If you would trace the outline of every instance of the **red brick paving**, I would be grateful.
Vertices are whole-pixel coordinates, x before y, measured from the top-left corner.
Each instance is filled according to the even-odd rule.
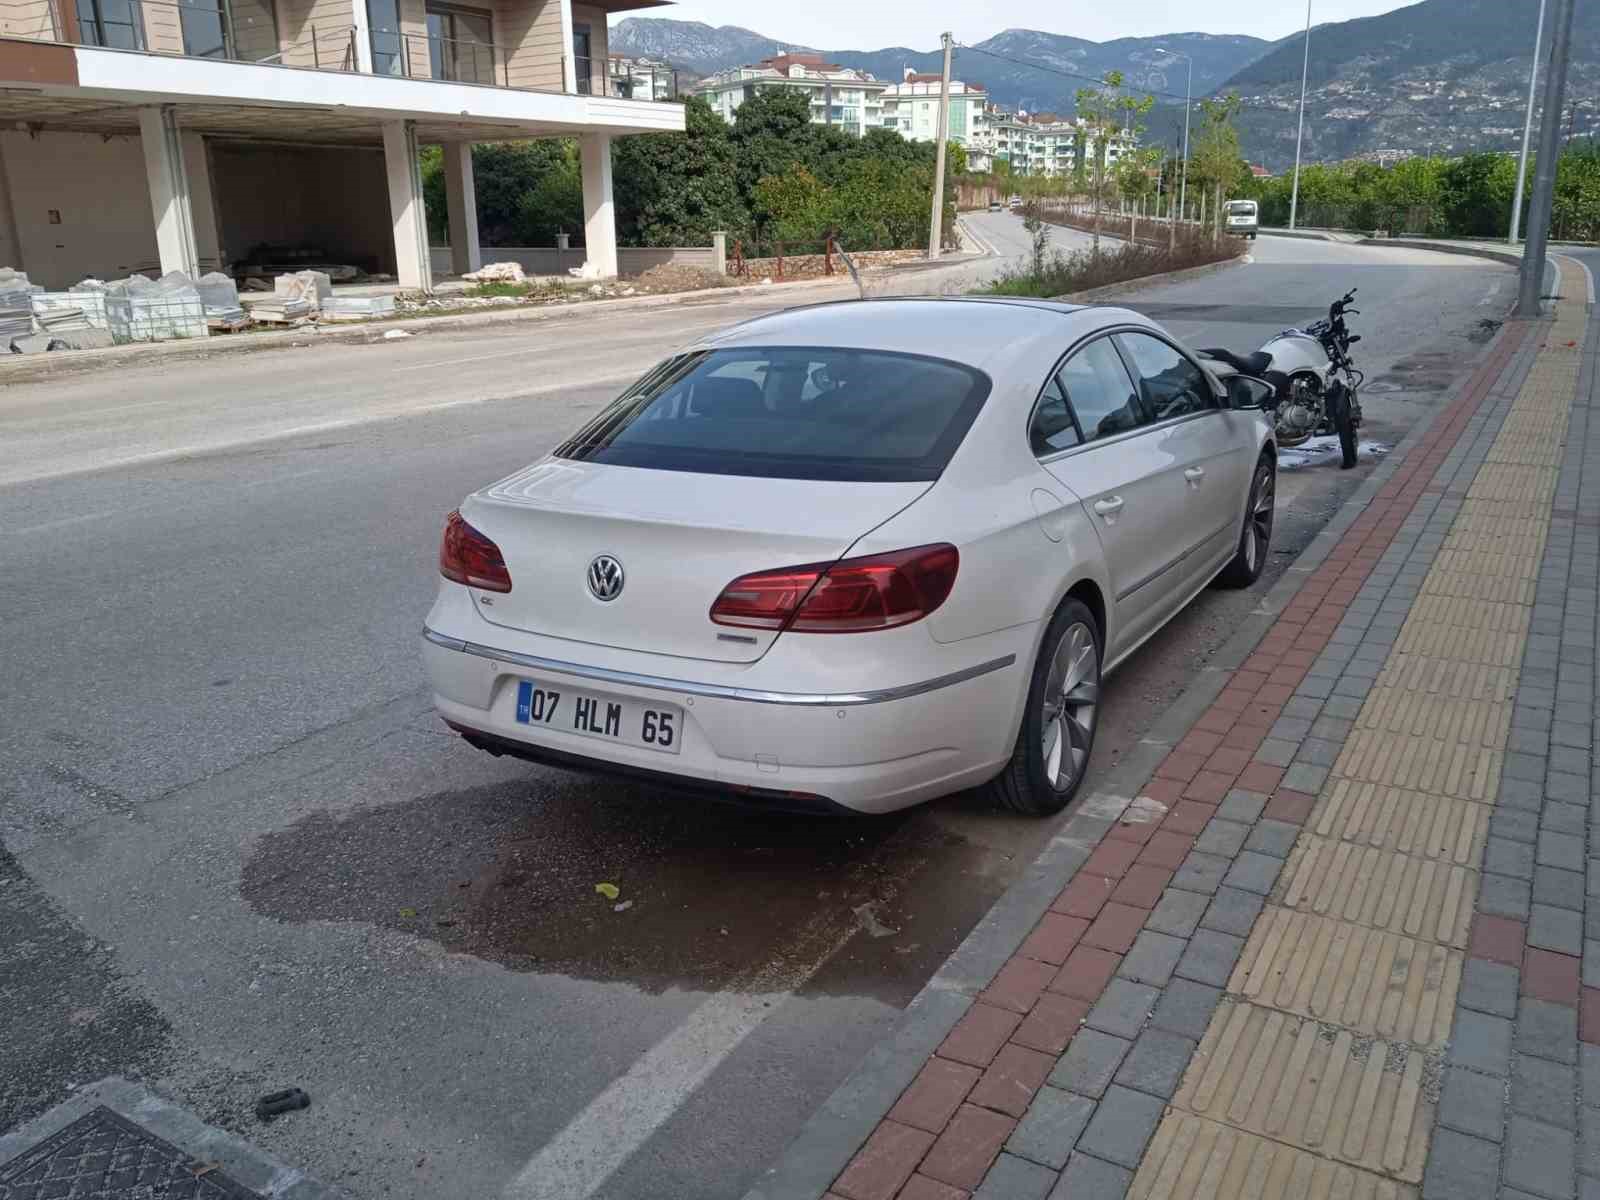
[[[1512,919],[1481,913],[1474,920],[1469,947],[1469,955],[1516,967],[1523,965],[1525,930],[1523,923]]]
[[[1111,897],[1115,902],[1145,909],[1153,909],[1173,875],[1173,871],[1155,866],[1137,863],[1123,879]]]
[[[941,1056],[979,1067],[987,1067],[1002,1046],[1021,1022],[1022,1016],[1013,1012],[979,1002],[974,1004],[952,1030],[937,1052]]]
[[[928,1062],[887,1115],[890,1120],[936,1134],[942,1130],[983,1074],[976,1067],[936,1057]]]
[[[1015,1120],[998,1113],[968,1104],[962,1106],[919,1166],[921,1173],[956,1187],[967,1189],[976,1188],[1016,1124]]]
[[[1600,989],[1586,987],[1581,989],[1579,1016],[1580,1020],[1579,1036],[1582,1041],[1592,1044],[1600,1044]]]
[[[1580,960],[1575,957],[1530,947],[1526,952],[1521,975],[1521,991],[1531,997],[1573,1007],[1578,1005],[1580,988]]]
[[[1051,905],[1051,911],[1091,919],[1096,916],[1109,898],[1116,885],[1116,881],[1102,876],[1091,875],[1081,870]]]
[[[1108,903],[1082,938],[1083,944],[1119,953],[1125,953],[1132,944],[1149,914],[1149,909],[1112,902]]]
[[[970,1094],[972,1104],[996,1110],[1019,1119],[1026,1111],[1028,1105],[1055,1065],[1054,1055],[1012,1044],[1002,1049]]]
[[[1022,1046],[1056,1055],[1063,1052],[1091,1007],[1090,1002],[1050,991],[1042,996],[1012,1036],[1012,1041]]]
[[[1080,946],[1068,959],[1049,986],[1051,991],[1059,992],[1087,1001],[1096,999],[1113,976],[1121,960],[1121,955],[1089,946]]]
[[[1022,1014],[1026,1013],[1057,973],[1058,966],[1023,956],[1020,952],[1003,966],[979,998],[985,1003]]]
[[[1023,944],[1019,952],[1022,956],[1050,964],[1059,965],[1064,962],[1072,950],[1090,927],[1090,922],[1085,919],[1051,912],[1047,912]]]
[[[1116,971],[1124,952],[1147,919],[1151,892],[1160,873],[1176,870],[1227,791],[1236,787],[1268,795],[1264,816],[1301,825],[1308,819],[1318,797],[1279,787],[1284,770],[1251,758],[1397,532],[1528,331],[1527,323],[1506,324],[1489,355],[1332,551],[1301,583],[1300,589],[1208,708],[1157,768],[1139,795],[1168,810],[1157,821],[1116,825],[1053,903],[1040,924],[950,1034],[894,1111],[927,1123],[959,1103],[935,1142],[929,1130],[886,1118],[839,1177],[830,1195],[856,1200],[960,1200],[978,1186],[1031,1094]],[[1526,948],[1522,923],[1480,914],[1473,927],[1471,954],[1523,968],[1523,988],[1530,995],[1580,1006],[1580,1038],[1600,1045],[1600,989],[1575,988],[1577,959]],[[1052,965],[1044,956],[1065,953],[1065,961],[1039,992]],[[984,1070],[963,1101],[950,1097],[978,1072]],[[1074,921],[1082,934],[1069,947],[1066,921]]]

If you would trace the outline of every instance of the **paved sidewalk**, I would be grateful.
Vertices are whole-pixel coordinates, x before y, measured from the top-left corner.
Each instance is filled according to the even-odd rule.
[[[827,1193],[845,1200],[1062,1198],[1539,1197],[1600,1197],[1600,1089],[1600,903],[1600,831],[1589,859],[1600,518],[1600,421],[1589,423],[1597,339],[1587,323],[1585,273],[1564,259],[1554,320],[1507,325],[1466,387],[1404,452],[1293,593],[1206,708],[1182,716],[1152,775],[1130,800],[1096,792],[1057,846],[1067,880],[1014,951],[980,973],[976,995],[961,995],[961,971],[943,971],[907,1021],[960,1013],[863,1125],[850,1134],[847,1114],[873,1102],[873,1073],[894,1078],[893,1051],[852,1080],[753,1197]],[[806,1184],[844,1136],[854,1140],[818,1185]]]

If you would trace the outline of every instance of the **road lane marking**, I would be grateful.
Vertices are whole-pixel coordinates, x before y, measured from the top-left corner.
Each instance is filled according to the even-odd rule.
[[[1493,304],[1502,287],[1503,283],[1503,279],[1496,279],[1490,286],[1483,297],[1478,303],[1478,307],[1486,307]]]
[[[502,1191],[503,1200],[584,1200],[599,1191],[737,1048],[842,949],[861,927],[856,911],[846,904],[817,912],[790,940],[779,945],[757,969],[700,1005],[673,1031],[643,1054],[528,1160]],[[897,862],[892,854],[899,837],[886,840],[880,852],[891,864],[874,884],[874,902],[892,901],[927,860],[925,854],[902,852]]]

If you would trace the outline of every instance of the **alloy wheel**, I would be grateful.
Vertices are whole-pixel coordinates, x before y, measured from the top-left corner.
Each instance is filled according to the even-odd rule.
[[[1055,649],[1043,696],[1041,747],[1046,778],[1057,791],[1069,790],[1085,769],[1097,718],[1099,687],[1099,658],[1093,633],[1084,623],[1074,623],[1065,630]]]
[[[1253,507],[1249,515],[1244,549],[1247,565],[1252,575],[1257,571],[1265,556],[1270,543],[1274,516],[1274,499],[1275,481],[1273,472],[1263,465],[1258,474]]]

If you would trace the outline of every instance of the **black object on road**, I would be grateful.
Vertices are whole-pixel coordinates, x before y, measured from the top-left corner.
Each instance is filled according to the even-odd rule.
[[[289,1088],[263,1095],[256,1102],[255,1111],[258,1118],[263,1121],[269,1121],[279,1115],[292,1111],[309,1107],[311,1097],[300,1088]]]

